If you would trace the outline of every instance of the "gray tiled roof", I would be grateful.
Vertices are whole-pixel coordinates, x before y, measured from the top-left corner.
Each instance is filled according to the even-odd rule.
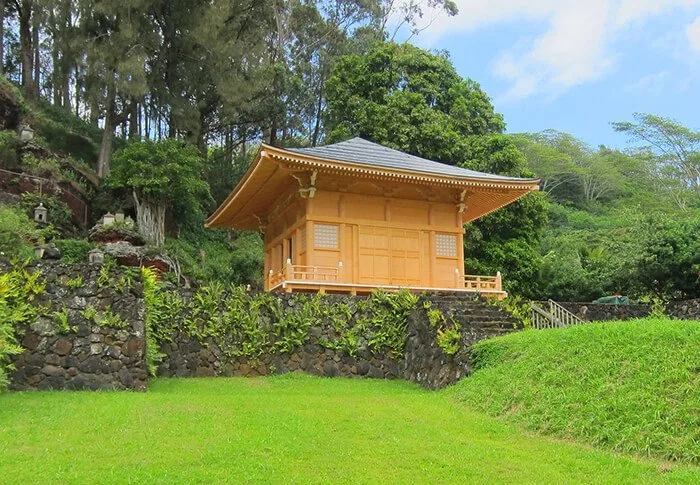
[[[517,178],[480,172],[436,162],[412,155],[393,149],[357,137],[349,140],[329,145],[310,148],[285,149],[291,152],[332,160],[341,161],[388,169],[396,169],[433,175],[494,180],[519,181],[533,181],[534,179]]]

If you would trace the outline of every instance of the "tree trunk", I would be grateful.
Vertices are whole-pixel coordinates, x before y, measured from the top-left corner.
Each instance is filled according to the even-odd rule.
[[[38,99],[40,94],[40,55],[39,30],[39,23],[36,10],[32,14],[32,42],[34,59],[33,64],[33,78],[34,82],[33,87],[35,91],[33,95],[34,99]]]
[[[74,104],[75,112],[75,116],[80,118],[80,109],[81,93],[80,76],[79,67],[76,63],[74,67],[75,69],[75,106]]]
[[[22,74],[22,86],[26,89],[26,94],[29,99],[35,99],[35,95],[36,89],[34,85],[33,72],[33,58],[32,35],[31,23],[32,5],[31,0],[23,0],[19,12],[20,49],[21,54]]]
[[[133,195],[136,206],[138,231],[148,243],[157,246],[162,246],[165,238],[165,219],[166,207],[163,202],[149,200],[145,198],[139,199],[134,190]]]
[[[138,139],[138,135],[139,131],[138,128],[139,108],[139,104],[134,100],[130,103],[129,120],[129,133],[128,137],[130,141],[131,140]]]
[[[61,47],[61,64],[62,96],[62,106],[68,110],[71,110],[71,103],[70,80],[74,64],[74,59],[73,48],[71,44],[69,34],[72,30],[71,6],[72,2],[64,2],[63,7],[60,13],[61,39],[60,45]]]
[[[144,119],[144,132],[145,138],[150,140],[151,138],[150,121],[150,101],[148,105],[144,103],[143,107],[144,113],[143,115]]]
[[[63,88],[62,97],[62,103],[63,107],[70,111],[71,109],[70,79],[71,75],[71,63],[65,59],[63,61],[63,68],[62,79],[63,83],[62,90]]]
[[[321,119],[324,95],[324,83],[322,78],[319,86],[318,99],[318,103],[316,111],[315,122],[314,129],[312,137],[312,146],[317,146],[320,134]]]
[[[4,22],[5,4],[5,0],[0,0],[0,74],[4,74]]]
[[[116,88],[115,84],[116,80],[113,70],[109,75],[107,82],[107,96],[105,114],[105,123],[98,160],[98,176],[101,180],[109,174],[110,167],[115,126],[115,116]]]
[[[60,45],[58,32],[59,28],[57,24],[57,20],[55,14],[54,9],[50,9],[49,22],[52,41],[51,49],[52,67],[52,72],[50,78],[50,92],[52,92],[53,104],[60,107],[63,106],[62,92],[62,66],[60,54]]]

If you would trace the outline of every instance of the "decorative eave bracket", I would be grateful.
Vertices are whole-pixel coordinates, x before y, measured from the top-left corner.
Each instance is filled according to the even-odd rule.
[[[465,189],[459,193],[458,203],[457,204],[458,212],[459,214],[463,214],[467,209],[467,203],[469,192]]]
[[[298,182],[300,186],[299,193],[303,199],[310,199],[314,198],[316,189],[317,170],[300,172],[291,174]]]

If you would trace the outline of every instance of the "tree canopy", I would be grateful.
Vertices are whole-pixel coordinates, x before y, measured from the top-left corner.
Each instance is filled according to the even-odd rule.
[[[138,226],[148,241],[156,245],[162,245],[165,238],[165,211],[170,208],[182,219],[193,217],[201,218],[203,210],[211,203],[209,185],[201,178],[205,162],[195,147],[174,139],[169,139],[158,142],[146,141],[129,143],[115,155],[114,166],[107,181],[108,186],[114,189],[126,189],[130,191],[136,204]]]

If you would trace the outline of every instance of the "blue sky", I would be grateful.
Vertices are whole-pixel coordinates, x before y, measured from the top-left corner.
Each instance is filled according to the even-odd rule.
[[[493,100],[496,109],[505,116],[509,132],[538,131],[550,128],[568,132],[594,146],[602,144],[624,149],[627,138],[611,130],[610,121],[631,120],[633,112],[649,112],[675,119],[695,130],[700,130],[700,0],[456,0],[461,12],[453,18],[427,11],[423,21],[433,23],[410,41],[425,48],[448,50],[458,72],[477,81]]]

